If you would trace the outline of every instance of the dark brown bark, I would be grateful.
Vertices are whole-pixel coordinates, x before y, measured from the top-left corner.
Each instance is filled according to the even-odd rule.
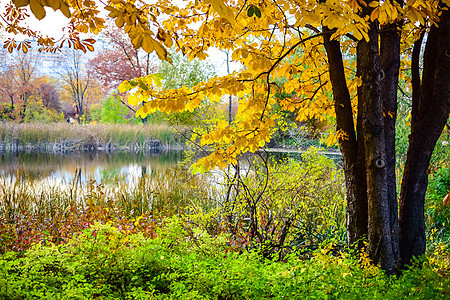
[[[346,81],[340,44],[337,40],[329,40],[333,32],[324,26],[323,33],[324,43],[328,58],[329,64],[330,79],[332,83],[337,123],[337,131],[342,131],[346,133],[346,138],[340,138],[339,143],[343,159],[347,193],[347,235],[349,244],[353,244],[367,236],[367,202],[365,168],[364,160],[359,158],[364,158],[362,143],[357,141],[353,119],[353,115],[350,96]]]
[[[400,33],[398,27],[399,25],[394,23],[381,27],[380,58],[382,70],[381,91],[381,100],[383,104],[384,120],[384,127],[387,181],[387,200],[388,204],[393,254],[395,261],[399,261],[400,256],[399,249],[398,216],[398,203],[397,198],[395,169],[396,165],[395,154],[395,126],[397,115],[397,92],[399,76],[400,60]]]
[[[353,241],[367,233],[369,241],[371,258],[385,270],[391,273],[400,259],[401,266],[410,263],[412,257],[423,254],[425,250],[424,200],[427,184],[427,171],[432,152],[450,114],[450,23],[449,10],[444,10],[438,27],[432,27],[428,36],[425,50],[423,75],[421,80],[419,66],[421,45],[423,36],[415,43],[412,59],[412,82],[413,90],[412,113],[412,125],[408,155],[403,178],[400,200],[400,218],[398,217],[395,169],[395,122],[397,110],[397,90],[400,61],[400,43],[399,24],[388,24],[379,31],[377,23],[372,23],[369,32],[369,41],[359,41],[357,47],[357,76],[361,76],[362,84],[358,89],[358,110],[356,132],[353,123],[353,116],[350,106],[350,98],[343,67],[339,41],[329,41],[333,30],[323,29],[324,43],[327,53],[337,118],[337,129],[346,132],[348,137],[339,141],[344,161],[344,169],[346,178],[348,205],[348,226],[349,242]],[[369,15],[371,8],[367,7],[363,9],[363,15]],[[380,45],[377,41],[381,37]],[[361,219],[363,215],[367,221]]]
[[[361,104],[358,109],[362,110],[363,117],[362,124],[364,139],[365,160],[367,181],[368,215],[368,229],[369,253],[375,264],[380,264],[383,269],[389,272],[392,271],[396,263],[393,248],[391,234],[391,226],[388,198],[387,171],[387,163],[382,99],[381,98],[381,81],[384,76],[382,71],[378,46],[378,25],[372,21],[368,34],[369,36],[369,41],[362,40],[357,43],[357,75],[361,77],[362,81],[362,85],[358,88],[358,98]]]
[[[424,202],[428,179],[427,171],[432,153],[436,143],[449,117],[450,111],[450,16],[449,10],[444,10],[438,27],[432,26],[428,35],[424,55],[424,66],[421,85],[415,77],[413,96],[413,115],[411,127],[410,143],[402,183],[400,199],[400,217],[399,221],[401,261],[402,265],[410,264],[412,258],[425,254],[426,244],[424,213]],[[413,69],[413,74],[419,74],[418,69]],[[412,64],[413,68],[418,68],[418,64]]]

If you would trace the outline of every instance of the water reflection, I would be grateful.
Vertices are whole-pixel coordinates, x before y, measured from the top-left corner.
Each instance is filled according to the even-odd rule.
[[[80,183],[86,183],[90,178],[94,179],[98,182],[105,182],[113,179],[122,178],[126,181],[140,177],[144,174],[152,172],[156,172],[165,168],[175,166],[182,158],[182,151],[156,152],[145,152],[133,153],[127,152],[103,153],[84,153],[62,154],[40,153],[6,153],[0,154],[0,175],[5,178],[12,178],[18,175],[35,179],[46,179],[53,182],[71,182],[76,181]]]
[[[124,152],[104,153],[106,152],[61,154],[29,152],[15,153],[0,153],[0,175],[4,178],[13,178],[17,176],[22,176],[27,178],[44,180],[56,183],[76,183],[86,184],[90,179],[94,179],[98,182],[111,182],[118,178],[128,182],[143,177],[143,175],[161,172],[167,167],[174,167],[183,157],[183,151],[168,151],[166,152],[140,152],[136,153]],[[287,158],[301,159],[301,153],[295,152],[277,151],[279,152],[261,152],[257,154],[245,155],[241,158],[240,171],[248,171],[251,165],[283,160]],[[339,166],[341,159],[340,155],[331,155],[327,153]]]

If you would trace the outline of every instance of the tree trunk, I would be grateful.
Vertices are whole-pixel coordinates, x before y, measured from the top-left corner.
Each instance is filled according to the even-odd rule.
[[[393,255],[396,261],[400,260],[399,245],[398,220],[398,206],[396,186],[396,179],[395,170],[396,166],[395,141],[395,127],[397,115],[397,95],[399,74],[400,62],[400,41],[401,35],[399,29],[399,24],[394,23],[385,26],[381,29],[380,56],[382,71],[383,70],[381,84],[382,84],[381,97],[383,105],[384,121],[384,130],[386,158],[387,184],[387,199],[388,203]]]
[[[434,147],[449,117],[450,111],[450,16],[449,10],[444,10],[440,18],[439,27],[432,26],[428,35],[424,56],[422,83],[418,77],[419,72],[417,63],[412,65],[415,76],[413,83],[413,99],[411,133],[409,146],[402,183],[400,199],[400,215],[399,224],[401,261],[402,265],[409,264],[413,258],[425,254],[426,242],[424,212],[425,195],[428,182],[427,172]],[[421,47],[418,42],[415,47]],[[416,48],[415,53],[421,50]]]
[[[362,125],[364,143],[367,184],[368,212],[368,229],[369,251],[370,256],[375,264],[380,264],[382,268],[388,272],[392,271],[396,263],[396,259],[394,255],[389,206],[388,200],[387,167],[387,161],[385,137],[383,110],[383,104],[381,98],[381,81],[384,77],[380,61],[378,37],[378,25],[374,22],[372,22],[368,33],[369,37],[369,41],[362,40],[357,43],[357,74],[362,80],[362,84],[358,88],[358,98],[359,102],[358,109],[362,111],[363,118]]]
[[[367,222],[368,216],[366,188],[367,190],[364,159],[364,152],[363,143],[357,141],[353,120],[353,111],[351,105],[350,96],[346,81],[340,44],[337,40],[330,40],[331,35],[335,32],[324,26],[323,33],[324,43],[328,58],[329,64],[330,79],[332,83],[335,110],[337,122],[337,131],[341,131],[346,134],[346,138],[340,138],[339,143],[343,159],[343,164],[346,184],[347,200],[347,236],[348,244],[361,243],[363,238],[367,236],[368,223]],[[360,127],[360,120],[357,127]]]

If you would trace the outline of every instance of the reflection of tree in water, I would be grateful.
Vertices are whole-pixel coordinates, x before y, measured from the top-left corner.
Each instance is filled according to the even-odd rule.
[[[82,168],[80,167],[76,167],[75,172],[74,180],[75,186],[79,184],[81,185],[82,180],[81,182]]]

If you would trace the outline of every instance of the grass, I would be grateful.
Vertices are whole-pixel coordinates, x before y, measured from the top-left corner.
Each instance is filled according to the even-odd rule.
[[[69,140],[83,142],[94,142],[98,144],[114,143],[118,146],[123,146],[133,144],[137,144],[141,147],[145,141],[152,140],[159,140],[163,143],[168,144],[179,144],[185,142],[184,138],[179,134],[175,132],[173,127],[161,124],[131,125],[132,124],[121,125],[117,124],[109,125],[104,124],[85,126],[62,123],[55,124],[29,123],[21,124],[0,122],[0,140],[8,144],[15,142],[22,144],[45,143],[56,143]]]

